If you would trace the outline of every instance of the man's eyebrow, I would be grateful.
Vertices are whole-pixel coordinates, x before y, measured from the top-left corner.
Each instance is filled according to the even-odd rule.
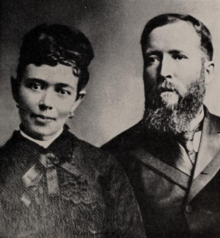
[[[172,54],[183,54],[184,52],[185,51],[177,50],[170,50],[169,53]]]
[[[160,55],[160,52],[156,50],[152,50],[150,49],[145,51],[145,55],[148,55],[146,56],[151,55]]]

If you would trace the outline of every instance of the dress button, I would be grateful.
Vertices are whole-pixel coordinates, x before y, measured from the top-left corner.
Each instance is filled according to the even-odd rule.
[[[93,234],[97,234],[97,230],[95,229],[95,225],[94,224],[90,224],[88,227],[88,230]]]
[[[47,153],[46,155],[48,159],[54,160],[55,159],[55,155],[52,153]]]
[[[185,209],[188,214],[190,214],[194,211],[193,210],[192,206],[188,205],[187,205]]]

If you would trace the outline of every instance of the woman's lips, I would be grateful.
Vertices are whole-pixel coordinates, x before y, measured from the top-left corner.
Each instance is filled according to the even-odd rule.
[[[43,115],[37,114],[33,114],[31,117],[35,118],[37,121],[42,122],[48,122],[55,121],[55,118],[53,117],[51,117]]]

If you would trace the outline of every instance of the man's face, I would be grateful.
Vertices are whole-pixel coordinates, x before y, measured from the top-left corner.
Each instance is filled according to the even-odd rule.
[[[144,78],[146,97],[145,122],[148,128],[153,128],[160,131],[169,131],[173,133],[178,133],[187,129],[191,120],[196,116],[203,102],[205,94],[205,85],[207,72],[209,72],[206,58],[200,47],[200,39],[191,25],[183,21],[179,21],[161,27],[155,28],[149,35],[148,42],[145,47],[144,56]]]
[[[203,53],[200,48],[200,39],[191,25],[183,21],[179,21],[154,29],[150,34],[148,43],[145,48],[144,58],[145,62],[144,76],[146,87],[148,93],[158,87],[161,91],[159,95],[165,107],[171,107],[174,105],[178,104],[179,100],[185,96],[191,84],[195,82],[200,77],[202,66],[202,59]]]
[[[45,65],[37,66],[33,64],[28,64],[25,70],[19,88],[19,95],[18,100],[19,108],[19,112],[24,132],[35,139],[44,140],[49,140],[57,132],[61,129],[68,119],[79,103],[76,99],[78,81],[78,77],[74,76],[72,72],[72,68],[61,64],[54,66]]]

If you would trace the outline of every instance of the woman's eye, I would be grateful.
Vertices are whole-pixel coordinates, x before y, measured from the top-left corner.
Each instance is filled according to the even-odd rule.
[[[67,95],[71,95],[70,91],[62,89],[58,89],[57,92],[61,95],[65,95],[63,96]]]
[[[173,59],[179,60],[186,59],[188,58],[184,55],[173,55]]]

